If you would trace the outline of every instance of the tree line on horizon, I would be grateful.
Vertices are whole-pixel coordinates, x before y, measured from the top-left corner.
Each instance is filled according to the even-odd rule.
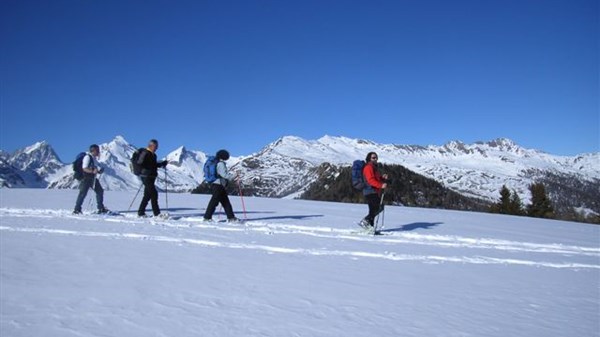
[[[523,204],[517,192],[513,190],[512,192],[508,189],[506,185],[503,185],[500,191],[500,197],[499,201],[491,206],[489,211],[493,213],[522,216],[572,221],[600,224],[600,215],[596,214],[586,215],[579,212],[571,208],[571,212],[556,212],[552,202],[547,193],[544,183],[537,182],[529,185],[529,190],[531,194],[531,203],[527,205]]]
[[[585,215],[570,206],[565,202],[556,207],[547,193],[546,186],[552,186],[554,200],[564,201],[566,194],[577,200],[581,199],[583,204],[590,204],[595,207],[598,199],[598,192],[594,193],[595,185],[590,187],[579,186],[571,187],[573,183],[569,178],[549,175],[528,187],[531,194],[531,204],[524,205],[516,191],[511,192],[505,185],[500,189],[500,200],[496,203],[472,197],[468,197],[444,187],[441,183],[414,172],[400,165],[388,165],[382,164],[379,170],[388,174],[390,182],[386,190],[384,203],[391,205],[397,205],[419,207],[474,211],[562,220],[600,224],[600,215],[596,214]],[[335,174],[331,174],[331,165],[326,163],[317,168],[321,173],[319,178],[307,188],[300,198],[312,200],[358,203],[365,202],[361,192],[354,189],[351,184],[351,167],[341,167]],[[578,189],[576,194],[574,188]]]
[[[384,202],[389,205],[473,211],[581,222],[600,224],[600,214],[583,214],[570,205],[574,203],[590,205],[590,209],[598,209],[600,201],[597,185],[583,186],[571,177],[552,175],[545,175],[537,182],[530,185],[531,203],[527,205],[524,204],[516,191],[510,191],[505,185],[500,189],[499,202],[493,202],[473,197],[469,197],[449,189],[439,182],[412,171],[401,165],[392,165],[382,164],[379,169],[389,175],[389,183],[385,193]],[[300,195],[300,199],[354,203],[364,203],[362,192],[353,188],[351,182],[351,167],[338,167],[328,163],[324,163],[310,171],[318,178],[306,188],[305,192]],[[261,196],[256,186],[243,186],[243,196]],[[192,193],[211,194],[210,185],[203,183],[193,190]],[[230,194],[239,195],[239,186],[231,183],[228,189]]]

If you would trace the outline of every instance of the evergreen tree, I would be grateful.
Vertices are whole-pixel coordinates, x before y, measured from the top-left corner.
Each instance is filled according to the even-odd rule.
[[[504,214],[512,214],[511,211],[511,194],[510,190],[505,186],[507,185],[503,185],[500,192],[501,198],[500,196],[500,201],[498,205],[498,209],[499,213]]]
[[[514,189],[510,200],[510,204],[509,209],[510,207],[510,213],[508,214],[519,215],[523,215],[524,211],[523,210],[523,205],[521,200],[518,194]]]
[[[553,218],[555,217],[553,208],[549,199],[546,194],[544,185],[540,183],[531,184],[529,188],[531,192],[531,205],[528,206],[527,214],[532,217],[547,218]]]

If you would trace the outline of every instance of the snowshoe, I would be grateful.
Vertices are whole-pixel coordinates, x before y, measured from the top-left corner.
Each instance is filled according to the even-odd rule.
[[[166,213],[159,213],[159,214],[154,216],[155,219],[166,220],[170,219],[170,217],[169,213],[165,212]]]

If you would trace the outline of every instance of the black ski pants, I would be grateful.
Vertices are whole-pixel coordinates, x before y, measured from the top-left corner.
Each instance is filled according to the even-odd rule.
[[[158,192],[155,186],[156,177],[152,177],[148,176],[149,177],[142,177],[142,181],[144,186],[144,194],[140,205],[138,211],[138,215],[142,216],[145,215],[145,211],[149,201],[151,203],[152,210],[155,217],[161,213],[158,203]]]
[[[381,204],[381,196],[376,193],[372,193],[374,194],[369,194],[365,196],[368,205],[369,211],[368,215],[364,219],[371,225],[375,224],[374,223],[375,218],[383,209],[383,204]]]
[[[228,219],[234,219],[235,215],[232,209],[232,206],[228,197],[225,187],[219,184],[211,184],[212,196],[208,204],[204,217],[206,219],[211,219],[215,211],[218,204],[221,203],[226,214]]]

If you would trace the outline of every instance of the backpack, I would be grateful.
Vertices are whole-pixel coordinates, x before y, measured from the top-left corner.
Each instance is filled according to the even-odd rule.
[[[74,172],[74,178],[77,180],[82,180],[84,177],[84,173],[82,165],[83,164],[83,160],[87,154],[88,153],[82,152],[76,156],[76,157],[72,164],[72,168]]]
[[[204,164],[203,170],[204,174],[204,180],[208,183],[212,183],[218,179],[218,176],[216,168],[217,167],[218,159],[214,156],[208,156]]]
[[[353,163],[351,172],[352,181],[352,185],[355,189],[359,190],[363,190],[366,186],[364,179],[363,173],[363,169],[366,163],[362,160],[355,160]]]
[[[143,148],[138,148],[132,155],[130,162],[130,168],[132,173],[137,176],[141,175],[142,171],[142,166],[138,163],[140,155],[145,149]]]

